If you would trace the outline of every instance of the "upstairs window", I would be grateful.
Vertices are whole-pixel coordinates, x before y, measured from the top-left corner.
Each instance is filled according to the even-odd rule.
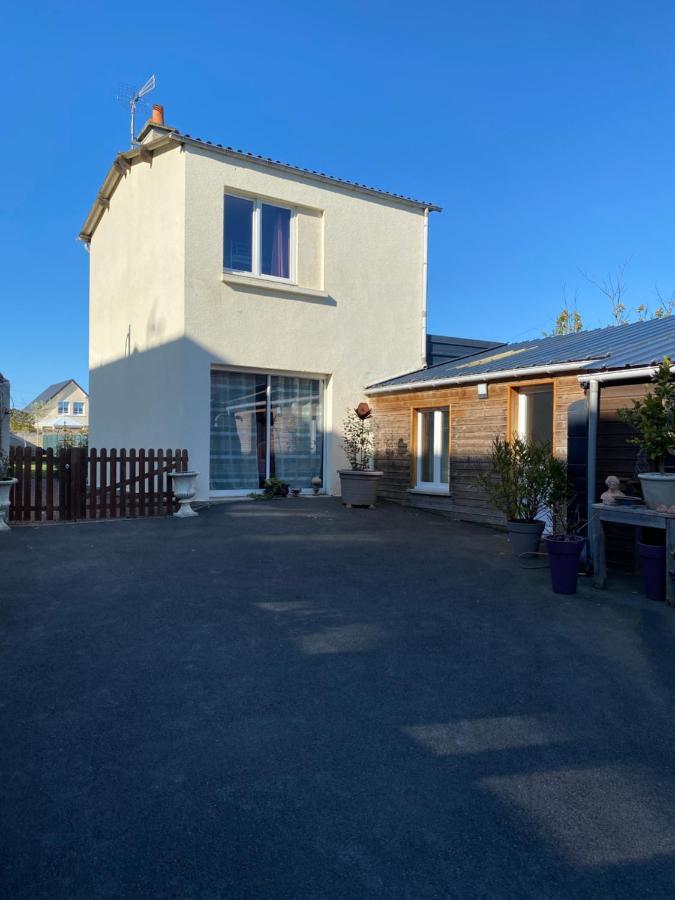
[[[72,414],[75,416],[80,416],[84,415],[84,402],[78,401],[73,401],[73,407]]]
[[[59,415],[65,415],[69,414],[70,409],[70,405],[69,401],[58,401],[58,407],[57,407]]]
[[[292,209],[256,200],[226,194],[224,200],[224,267],[227,271],[288,280],[292,280],[292,235],[293,213]]]

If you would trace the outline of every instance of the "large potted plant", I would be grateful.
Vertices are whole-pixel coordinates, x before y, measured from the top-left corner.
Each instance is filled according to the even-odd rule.
[[[13,473],[7,455],[2,451],[0,451],[0,531],[10,531],[7,521],[9,515],[10,497],[11,487],[17,483],[17,479],[13,477]]]
[[[548,506],[551,513],[552,533],[544,538],[548,555],[552,590],[560,594],[572,594],[576,592],[581,552],[585,539],[578,533],[582,525],[579,519],[578,510],[573,504],[574,493],[566,462],[552,456],[549,465],[549,487]]]
[[[509,538],[514,557],[537,552],[545,523],[540,517],[546,510],[550,494],[550,474],[551,444],[528,441],[515,437],[509,441],[497,437],[493,442],[488,460],[488,471],[478,476],[478,483],[487,493],[491,504],[506,516]]]
[[[665,356],[654,378],[654,389],[638,400],[634,401],[632,407],[619,410],[619,418],[634,429],[634,436],[628,439],[629,443],[638,446],[643,455],[657,471],[639,473],[645,504],[653,510],[663,506],[668,508],[675,505],[675,473],[666,473],[666,458],[675,451],[675,382],[672,377],[670,360]]]
[[[342,503],[348,507],[359,506],[374,507],[376,502],[377,482],[383,473],[369,468],[373,456],[372,411],[367,403],[360,403],[355,410],[350,410],[344,422],[343,447],[351,468],[337,470],[340,477]]]

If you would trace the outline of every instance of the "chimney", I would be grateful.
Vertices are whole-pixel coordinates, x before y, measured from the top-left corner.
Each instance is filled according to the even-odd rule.
[[[164,109],[163,105],[158,104],[154,104],[152,108],[152,116],[151,120],[153,124],[160,125],[164,126]]]

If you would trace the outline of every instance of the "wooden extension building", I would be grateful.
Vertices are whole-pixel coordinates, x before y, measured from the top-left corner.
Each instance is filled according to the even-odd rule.
[[[516,344],[492,345],[480,352],[454,359],[368,387],[367,394],[376,417],[376,467],[384,472],[379,495],[404,504],[439,511],[461,520],[499,525],[504,519],[489,504],[475,478],[484,467],[494,437],[514,435],[551,442],[556,454],[567,459],[574,477],[581,516],[585,519],[589,502],[598,499],[608,474],[618,475],[626,485],[636,479],[637,448],[627,443],[628,431],[616,412],[646,392],[656,367],[665,356],[675,357],[675,317],[560,336],[536,338]],[[626,537],[612,542],[616,555],[623,555],[633,542]],[[588,483],[595,485],[589,496]]]

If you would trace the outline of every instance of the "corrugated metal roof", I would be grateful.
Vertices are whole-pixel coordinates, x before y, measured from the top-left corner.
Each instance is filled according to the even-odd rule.
[[[561,336],[536,338],[518,343],[506,344],[463,360],[444,363],[371,385],[370,388],[394,387],[461,378],[480,381],[482,376],[493,375],[502,371],[579,363],[579,371],[605,371],[656,364],[665,356],[675,357],[675,316],[626,325],[613,326]]]

